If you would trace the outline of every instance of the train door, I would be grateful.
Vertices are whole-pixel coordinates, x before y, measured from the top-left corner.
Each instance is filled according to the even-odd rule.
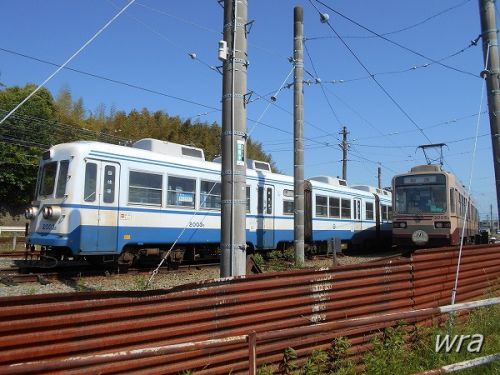
[[[81,248],[83,252],[115,252],[117,249],[118,223],[119,211],[118,213],[119,201],[119,185],[120,165],[116,163],[93,160],[87,160],[85,168],[84,204],[91,204],[91,209],[86,210],[86,219],[82,219]]]
[[[257,230],[257,247],[264,249],[274,248],[274,213],[275,207],[274,198],[274,187],[269,185],[258,186],[258,216],[257,223],[258,221]]]

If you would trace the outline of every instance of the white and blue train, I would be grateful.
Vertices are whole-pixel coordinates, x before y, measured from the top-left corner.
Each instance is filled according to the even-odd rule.
[[[46,151],[40,164],[35,199],[25,215],[30,221],[27,246],[40,246],[43,255],[57,258],[84,258],[93,264],[108,261],[130,264],[141,255],[160,255],[175,243],[175,251],[170,254],[170,261],[180,261],[182,257],[218,252],[220,242],[221,206],[220,162],[205,161],[203,149],[151,139],[142,139],[130,147],[83,141],[57,145]],[[334,236],[351,245],[391,241],[391,192],[367,186],[348,186],[345,181],[334,177],[320,176],[305,181],[305,240],[310,249],[324,249],[327,241]],[[293,177],[272,172],[268,163],[248,159],[246,195],[247,204],[246,235],[249,250],[263,250],[284,248],[293,244],[294,208]]]

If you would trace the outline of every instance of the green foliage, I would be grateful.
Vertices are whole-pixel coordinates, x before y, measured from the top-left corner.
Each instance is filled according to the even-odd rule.
[[[394,374],[401,374],[405,373],[406,366],[408,359],[408,354],[405,350],[404,330],[403,325],[399,325],[394,328],[387,328],[381,340],[378,336],[372,342],[374,346],[373,351],[368,354],[365,359],[366,371],[369,374],[377,375]]]
[[[267,271],[284,271],[298,268],[302,268],[305,266],[302,264],[296,264],[295,259],[295,253],[294,248],[288,248],[285,250],[275,250],[271,251],[268,255],[268,262],[263,265],[263,269]]]
[[[298,368],[298,367],[294,362],[297,358],[297,354],[295,350],[294,349],[289,347],[290,348],[285,349],[282,361],[279,365],[278,371],[283,374],[290,375],[288,374],[293,374]]]
[[[350,349],[351,345],[350,341],[344,337],[338,337],[333,340],[329,349],[327,353],[328,357],[328,369],[331,373],[347,375],[355,374],[356,373],[354,365],[348,356],[348,350]]]
[[[264,266],[265,262],[264,258],[260,253],[256,253],[252,255],[254,261],[257,266],[262,267]]]
[[[143,290],[147,290],[149,286],[148,283],[148,277],[141,275],[140,276],[136,276],[133,281],[134,285],[134,289],[137,290],[141,291]]]
[[[442,326],[427,327],[417,327],[408,333],[402,324],[395,328],[390,328],[385,331],[383,338],[373,340],[374,350],[365,356],[366,373],[371,374],[385,374],[389,373],[406,374],[411,374],[424,371],[467,360],[500,352],[500,306],[496,305],[473,310],[464,324],[458,324]],[[455,345],[450,353],[436,352],[435,347],[437,334],[442,336],[448,334],[453,336],[482,334],[484,338],[483,347],[479,353],[468,353],[467,348],[468,340],[463,346],[457,354]],[[496,362],[489,365],[472,368],[461,372],[461,374],[500,374],[500,363]]]
[[[302,372],[305,375],[320,375],[328,373],[329,365],[329,360],[328,355],[326,352],[318,350],[314,350],[308,360],[303,367]]]
[[[41,89],[0,126],[0,194],[1,210],[16,213],[28,206],[34,195],[39,159],[44,150],[55,144],[80,140],[95,140],[110,143],[123,143],[144,138],[153,138],[183,144],[189,144],[203,149],[208,161],[221,154],[221,127],[216,123],[194,122],[190,119],[183,120],[178,116],[171,116],[163,111],[150,112],[146,107],[141,110],[131,110],[128,114],[113,107],[108,110],[104,104],[100,104],[94,111],[87,111],[82,98],[74,99],[68,87],[63,87],[55,100],[46,88]],[[0,117],[4,116],[30,94],[37,87],[31,83],[23,87],[11,87],[0,89]],[[270,155],[263,152],[261,144],[247,139],[247,157],[268,162],[276,169]]]

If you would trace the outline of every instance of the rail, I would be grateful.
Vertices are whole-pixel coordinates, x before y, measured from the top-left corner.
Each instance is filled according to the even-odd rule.
[[[408,258],[391,258],[358,265],[315,270],[307,269],[207,281],[166,290],[155,290],[143,292],[88,292],[75,294],[41,295],[0,298],[0,373],[32,373],[36,367],[53,368],[50,373],[94,373],[123,372],[176,374],[191,370],[199,374],[247,374],[251,369],[265,364],[272,365],[281,362],[286,347],[293,347],[297,353],[297,364],[305,363],[313,350],[330,349],[332,340],[341,336],[347,337],[352,344],[349,354],[356,364],[370,348],[370,340],[405,316],[408,324],[430,324],[433,319],[446,319],[448,314],[438,308],[449,303],[454,282],[457,248],[420,251]],[[499,244],[464,247],[457,298],[459,303],[480,299],[487,293],[498,297],[500,272]]]
[[[0,236],[1,236],[3,232],[7,232],[14,233],[14,234],[12,238],[12,250],[16,250],[15,249],[17,245],[17,233],[22,232],[20,233],[25,233],[26,231],[26,227],[10,226],[0,226]]]

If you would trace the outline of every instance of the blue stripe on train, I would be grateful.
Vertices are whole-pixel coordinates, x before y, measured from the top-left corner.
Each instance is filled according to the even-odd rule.
[[[29,243],[44,246],[69,247],[74,255],[91,254],[118,254],[126,245],[162,245],[172,243],[179,237],[177,244],[215,244],[220,243],[220,229],[212,229],[188,228],[180,235],[184,228],[155,228],[133,227],[113,227],[81,226],[66,236],[61,236],[53,234],[34,233],[29,236]],[[254,231],[246,230],[247,242],[254,244],[259,249],[274,249],[279,242],[293,242],[293,230],[258,230]],[[324,241],[336,237],[342,240],[350,240],[356,232],[345,230],[314,231],[314,241]]]

